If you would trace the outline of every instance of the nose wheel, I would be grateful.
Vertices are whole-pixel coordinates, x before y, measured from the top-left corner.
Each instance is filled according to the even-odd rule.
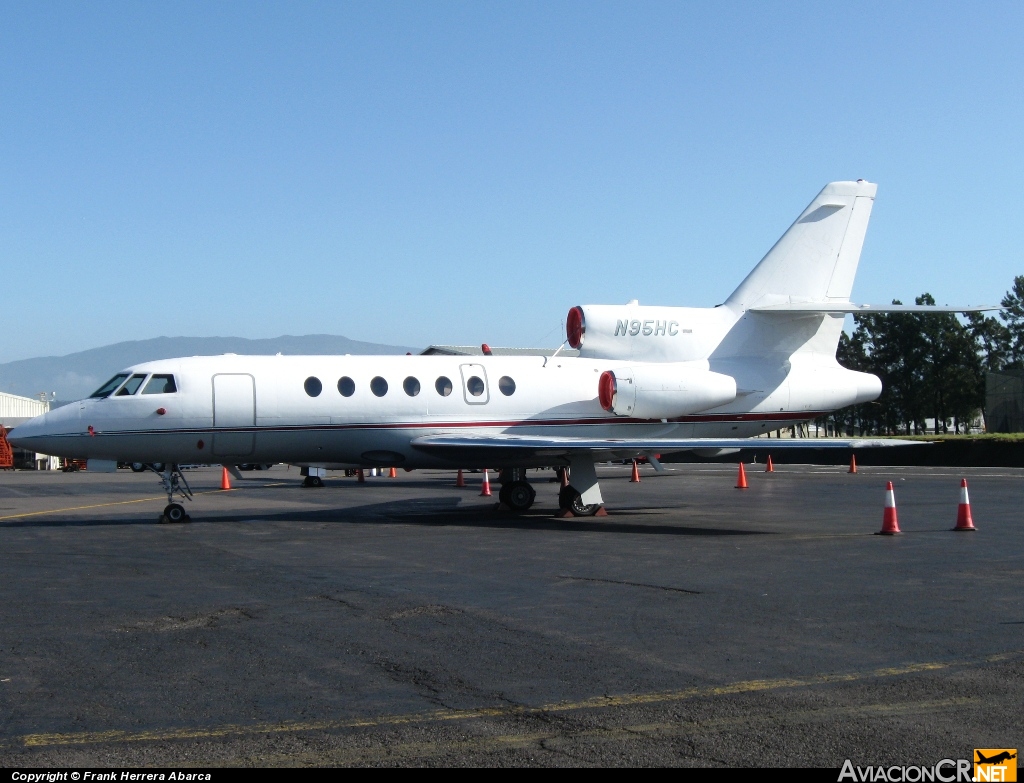
[[[183,505],[173,501],[176,495],[186,500],[192,500],[193,494],[178,464],[171,464],[162,471],[157,471],[155,465],[145,466],[159,475],[169,503],[165,508],[159,520],[162,523],[182,523],[191,521]]]
[[[182,523],[191,521],[184,508],[180,503],[171,503],[165,507],[161,518],[161,522],[170,523]]]

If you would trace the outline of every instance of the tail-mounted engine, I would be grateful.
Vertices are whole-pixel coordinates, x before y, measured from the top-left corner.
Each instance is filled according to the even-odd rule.
[[[731,402],[737,395],[736,383],[732,377],[708,370],[706,364],[695,362],[680,362],[630,366],[606,371],[599,376],[598,397],[602,408],[616,415],[642,419],[670,419],[711,409]]]
[[[735,320],[734,314],[722,308],[703,309],[655,306],[644,306],[631,302],[625,305],[587,305],[570,308],[566,321],[566,335],[569,345],[580,352],[580,357],[646,362],[685,362],[706,358]]]

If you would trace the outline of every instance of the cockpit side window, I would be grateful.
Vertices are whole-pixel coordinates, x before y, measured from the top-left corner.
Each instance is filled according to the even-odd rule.
[[[134,395],[138,390],[147,376],[144,374],[135,374],[118,390],[115,396],[127,396]]]
[[[177,392],[174,375],[154,374],[143,390],[142,394],[166,394]]]
[[[129,377],[127,373],[123,373],[116,375],[91,395],[92,398],[104,398],[108,396],[121,385],[124,380]]]

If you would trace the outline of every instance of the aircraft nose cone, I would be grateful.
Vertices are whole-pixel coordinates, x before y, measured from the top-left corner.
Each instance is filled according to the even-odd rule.
[[[10,444],[19,448],[24,448],[28,439],[34,435],[38,435],[41,428],[37,422],[43,416],[40,416],[16,426],[7,433],[7,439]]]

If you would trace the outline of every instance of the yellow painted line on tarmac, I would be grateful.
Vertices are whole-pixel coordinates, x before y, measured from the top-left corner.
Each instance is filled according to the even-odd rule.
[[[717,686],[696,687],[673,691],[596,697],[573,702],[557,702],[535,707],[511,706],[462,710],[444,710],[343,720],[297,721],[251,724],[230,724],[208,727],[156,729],[145,731],[114,730],[97,732],[45,733],[24,735],[19,738],[22,745],[30,747],[202,739],[236,736],[382,727],[417,723],[462,721],[474,719],[635,706],[682,701],[697,698],[733,695],[838,683],[845,683],[934,671],[1015,657],[1024,651],[1016,651],[984,659],[965,662],[925,662],[852,673],[818,675],[807,677],[749,680]]]
[[[167,496],[157,496],[130,500],[63,508],[17,514],[0,517],[0,521],[43,515],[55,514],[65,512],[121,505],[140,503],[158,500],[165,500]]]
[[[0,517],[0,522],[15,519],[43,515],[57,514],[67,512],[123,505],[166,500],[166,495],[156,496],[129,500],[62,508],[8,515]],[[218,489],[194,492],[193,496],[226,492],[234,492],[244,487],[233,487],[229,490]],[[290,482],[281,482],[275,484],[261,485],[267,487],[282,486]]]
[[[261,750],[258,756],[219,759],[216,763],[228,766],[240,766],[255,762],[262,767],[279,765],[316,764],[348,765],[373,763],[385,758],[393,765],[396,758],[415,759],[432,758],[448,754],[487,753],[509,749],[534,749],[553,750],[548,743],[557,742],[564,748],[567,743],[598,740],[606,744],[611,742],[634,743],[639,741],[705,735],[729,727],[756,726],[777,721],[775,714],[750,714],[739,717],[720,718],[612,726],[575,730],[563,726],[549,731],[400,743],[390,742],[384,745],[268,755]],[[968,697],[954,699],[829,707],[785,712],[786,721],[819,722],[822,718],[907,716],[926,714],[958,707],[970,707],[984,704],[981,699]]]

